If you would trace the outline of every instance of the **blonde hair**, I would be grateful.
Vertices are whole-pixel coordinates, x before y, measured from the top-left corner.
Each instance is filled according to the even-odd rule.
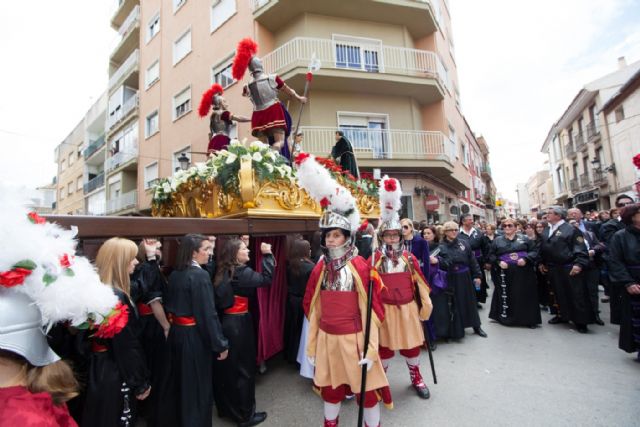
[[[104,283],[120,289],[128,295],[130,294],[130,279],[128,269],[131,262],[136,256],[138,252],[138,247],[133,241],[123,238],[115,237],[106,241],[99,249],[96,259],[96,264],[101,281]]]
[[[448,221],[443,224],[443,230],[452,229],[459,230],[459,226],[457,222],[453,221]]]
[[[411,219],[407,218],[404,218],[400,220],[400,224],[403,226],[406,225],[410,226],[411,230],[413,230],[414,229],[413,222]]]

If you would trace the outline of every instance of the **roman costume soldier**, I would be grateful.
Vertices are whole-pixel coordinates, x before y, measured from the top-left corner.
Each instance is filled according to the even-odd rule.
[[[409,370],[411,382],[420,398],[427,399],[431,396],[420,372],[419,365],[420,347],[426,342],[421,322],[429,319],[432,309],[432,305],[429,295],[430,291],[417,259],[411,252],[405,250],[401,238],[402,228],[397,211],[401,208],[401,191],[399,182],[395,179],[386,176],[381,180],[380,195],[381,223],[378,231],[379,249],[374,253],[376,270],[379,274],[384,285],[381,296],[385,311],[385,318],[380,328],[379,353],[385,372],[397,349],[404,356]]]
[[[323,254],[310,276],[303,302],[303,307],[309,323],[306,353],[310,363],[315,366],[314,383],[320,389],[324,404],[324,427],[337,426],[341,402],[350,394],[360,392],[362,367],[366,365],[367,372],[365,393],[363,399],[365,426],[380,426],[379,400],[391,408],[392,403],[386,375],[378,357],[378,345],[379,327],[384,318],[384,311],[380,298],[381,282],[369,264],[357,254],[354,243],[355,233],[358,228],[359,215],[354,198],[348,190],[338,184],[320,164],[309,154],[302,152],[296,158],[299,183],[325,210],[320,219],[321,238]],[[368,317],[367,308],[368,298],[371,298],[370,327],[370,340],[366,349],[364,335]],[[372,292],[368,294],[369,280],[373,280]],[[357,395],[358,402],[362,396]]]
[[[252,119],[242,116],[233,114],[228,110],[229,106],[223,95],[223,89],[220,84],[216,83],[203,93],[199,107],[199,113],[200,117],[205,117],[211,108],[209,142],[207,150],[209,154],[226,148],[230,141],[230,132],[233,121],[244,122],[248,122]]]
[[[232,75],[234,79],[240,81],[248,68],[252,77],[252,81],[243,87],[243,96],[248,96],[253,104],[254,110],[251,119],[252,135],[259,138],[264,142],[270,144],[275,151],[285,150],[290,153],[289,147],[285,147],[286,136],[290,133],[290,124],[287,123],[288,113],[278,98],[279,91],[283,91],[294,97],[303,103],[307,101],[306,97],[300,96],[282,80],[279,76],[265,73],[262,60],[256,56],[258,45],[250,38],[244,38],[238,45],[232,68]]]

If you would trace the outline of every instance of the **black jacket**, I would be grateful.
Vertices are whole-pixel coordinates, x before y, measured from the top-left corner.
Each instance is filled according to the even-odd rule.
[[[540,253],[541,263],[548,265],[566,265],[568,264],[577,265],[584,269],[589,265],[589,258],[583,236],[580,230],[573,226],[565,222],[550,236],[550,226],[546,227],[542,235]]]
[[[609,274],[611,282],[622,283],[625,287],[638,282],[637,278],[640,276],[640,229],[628,225],[626,228],[615,233],[611,239],[609,246]]]
[[[452,241],[442,240],[439,245],[440,251],[438,255],[438,259],[440,263],[440,268],[447,271],[457,264],[469,267],[471,274],[473,278],[481,278],[482,274],[478,263],[467,241],[456,238]]]
[[[514,240],[509,240],[506,236],[497,236],[493,241],[490,248],[488,262],[492,264],[498,264],[500,260],[500,256],[504,254],[519,252],[526,252],[526,255],[522,258],[526,260],[527,265],[533,266],[538,256],[538,249],[535,241],[525,236],[514,236]]]

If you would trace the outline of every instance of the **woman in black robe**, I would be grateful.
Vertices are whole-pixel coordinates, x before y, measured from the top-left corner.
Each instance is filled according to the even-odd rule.
[[[259,424],[267,418],[266,412],[256,412],[255,404],[256,346],[252,316],[248,309],[250,298],[255,297],[257,288],[271,285],[275,267],[275,259],[271,251],[271,245],[265,243],[261,244],[262,262],[262,272],[258,273],[246,265],[249,261],[249,250],[243,241],[234,239],[226,241],[222,248],[214,283],[216,298],[216,306],[221,316],[223,331],[229,342],[230,351],[227,360],[215,362],[215,398],[218,414],[222,417],[230,417],[241,426],[251,426]]]
[[[625,229],[616,232],[610,240],[609,249],[609,274],[611,282],[611,286],[620,289],[621,299],[621,310],[619,340],[619,348],[628,353],[638,351],[638,360],[640,363],[640,203],[624,206],[621,215],[621,221],[627,225]]]
[[[92,427],[134,426],[136,421],[136,400],[145,400],[151,391],[149,372],[147,368],[143,351],[137,336],[138,328],[138,314],[129,296],[130,288],[129,274],[132,274],[136,265],[137,246],[130,240],[119,238],[108,239],[100,248],[96,258],[96,265],[102,282],[113,287],[114,292],[122,304],[127,306],[129,314],[126,325],[121,332],[110,338],[91,338],[91,354],[89,358],[89,369],[81,427]]]
[[[284,352],[285,360],[291,363],[296,363],[297,355],[299,347],[304,315],[302,303],[309,277],[315,265],[310,259],[310,245],[308,241],[304,240],[295,240],[292,245],[287,264],[287,283],[288,289],[285,316],[284,339]]]
[[[489,262],[500,270],[494,289],[489,317],[504,325],[513,326],[527,326],[534,329],[542,322],[538,302],[536,275],[534,269],[534,264],[537,257],[536,242],[525,235],[516,232],[516,223],[515,219],[507,218],[502,223],[504,234],[495,238],[489,252]]]
[[[166,349],[163,359],[163,367],[159,393],[154,401],[155,417],[152,426],[211,427],[213,401],[212,368],[214,357],[219,360],[227,358],[229,345],[222,332],[222,328],[216,312],[214,294],[209,274],[200,265],[206,264],[213,247],[212,243],[204,235],[190,234],[182,238],[178,250],[175,269],[171,274],[164,298],[164,305],[171,323]]]
[[[360,177],[354,152],[353,147],[349,140],[345,137],[343,131],[336,131],[335,136],[336,142],[332,149],[331,156],[341,167],[343,171],[347,171],[354,177],[358,179]]]
[[[440,268],[447,271],[447,287],[445,292],[448,299],[447,310],[442,310],[435,314],[434,321],[436,329],[436,335],[440,338],[448,338],[459,339],[465,336],[464,328],[473,327],[475,333],[482,337],[488,336],[482,329],[477,306],[475,287],[481,283],[481,270],[468,242],[458,238],[458,224],[451,221],[444,224],[444,237],[439,246],[440,252],[437,257],[440,264]]]

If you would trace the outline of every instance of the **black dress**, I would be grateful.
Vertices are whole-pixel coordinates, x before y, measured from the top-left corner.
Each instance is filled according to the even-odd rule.
[[[600,232],[599,236],[601,241],[605,244],[605,249],[603,255],[605,270],[604,275],[608,280],[610,277],[610,263],[609,244],[614,234],[618,231],[624,229],[624,224],[617,219],[613,218],[604,223],[600,228]],[[612,285],[609,287],[610,307],[610,322],[613,324],[620,325],[621,309],[621,301],[623,289],[619,286]]]
[[[462,227],[458,235],[458,239],[467,241],[468,242],[472,252],[481,268],[485,261],[485,257],[488,253],[488,248],[486,245],[487,241],[484,238],[484,233],[476,228],[472,228],[470,235],[464,234]],[[481,281],[480,290],[475,290],[477,302],[485,303],[488,296],[487,289],[488,291],[488,286],[485,275],[482,273],[480,277]]]
[[[264,255],[262,261],[262,273],[258,273],[246,265],[236,267],[231,278],[227,272],[222,281],[215,287],[216,301],[216,306],[221,317],[224,336],[229,340],[229,353],[228,358],[222,361],[216,360],[214,366],[215,380],[215,400],[219,415],[231,417],[235,422],[245,422],[251,419],[255,412],[255,388],[256,356],[257,352],[253,322],[251,314],[248,310],[238,313],[231,314],[227,313],[232,307],[236,307],[237,297],[246,298],[254,297],[257,288],[270,285],[274,274],[275,262],[273,255]]]
[[[343,136],[335,144],[332,149],[331,155],[344,171],[348,171],[352,175],[357,178],[359,178],[359,172],[353,148],[349,140]]]
[[[464,329],[468,327],[478,328],[481,324],[478,312],[475,289],[473,279],[481,277],[481,271],[477,261],[467,241],[456,238],[452,241],[443,240],[438,246],[440,250],[438,257],[441,269],[447,271],[447,287],[444,293],[447,299],[447,304],[434,310],[433,318],[438,338],[448,338],[459,339],[465,336]]]
[[[284,332],[284,356],[287,361],[294,364],[296,361],[302,329],[304,314],[302,303],[309,277],[315,265],[309,260],[303,260],[300,265],[300,271],[296,274],[290,269],[290,265],[287,265],[287,282],[288,288]]]
[[[489,261],[499,269],[499,274],[494,289],[489,317],[504,325],[515,326],[534,326],[542,323],[538,301],[536,276],[534,270],[534,264],[537,258],[536,242],[524,236],[516,236],[511,240],[504,236],[499,236],[494,239],[489,252]],[[500,261],[506,261],[509,267],[503,271],[499,266]],[[519,266],[515,263],[517,259],[525,259],[526,266]]]
[[[212,365],[215,358],[229,347],[227,340],[223,335],[222,328],[216,312],[214,294],[209,274],[198,266],[193,265],[183,270],[176,270],[171,273],[164,299],[164,306],[167,313],[180,318],[194,318],[195,325],[187,326],[179,325],[177,321],[173,321],[167,340],[167,347],[164,355],[160,389],[154,403],[156,415],[154,426],[211,427],[213,400]]]
[[[609,250],[609,273],[612,285],[619,289],[619,293],[621,297],[620,306],[620,323],[619,348],[627,352],[640,351],[640,295],[630,295],[626,289],[628,285],[640,283],[640,229],[628,225],[626,228],[615,233],[610,241]]]
[[[92,349],[90,357],[84,408],[82,415],[81,427],[109,427],[125,425],[135,425],[136,411],[136,396],[144,392],[150,386],[149,373],[147,368],[143,351],[137,336],[138,324],[138,318],[137,313],[128,296],[118,289],[113,289],[119,301],[127,306],[129,311],[129,316],[126,326],[111,339],[92,339]]]

